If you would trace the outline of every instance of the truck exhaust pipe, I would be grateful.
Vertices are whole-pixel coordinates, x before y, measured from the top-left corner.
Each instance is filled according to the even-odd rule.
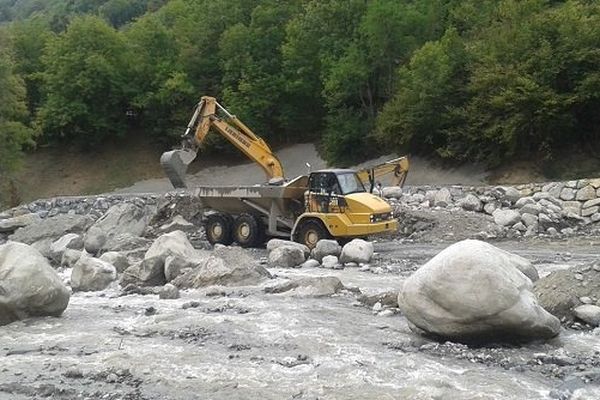
[[[196,158],[197,152],[191,149],[181,149],[177,150],[173,150],[166,152],[161,155],[160,162],[167,176],[174,188],[178,189],[181,188],[187,188],[186,181],[186,174],[189,164]]]

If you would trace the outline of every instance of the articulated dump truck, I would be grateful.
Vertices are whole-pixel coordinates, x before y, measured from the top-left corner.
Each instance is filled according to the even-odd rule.
[[[196,187],[194,193],[200,208],[207,210],[204,223],[208,242],[228,245],[235,242],[244,247],[255,247],[264,243],[267,238],[278,237],[294,240],[313,248],[320,239],[331,238],[343,241],[358,237],[396,231],[398,225],[390,205],[382,198],[372,193],[381,176],[391,174],[394,185],[403,186],[410,163],[405,156],[357,171],[346,169],[327,169],[312,172],[286,181],[281,163],[264,141],[211,97],[202,97],[183,136],[182,148],[164,153],[161,157],[161,163],[169,179],[175,188],[186,188],[185,177],[188,166],[196,156],[197,150],[210,130],[218,132],[262,168],[269,181],[263,185],[243,186]]]

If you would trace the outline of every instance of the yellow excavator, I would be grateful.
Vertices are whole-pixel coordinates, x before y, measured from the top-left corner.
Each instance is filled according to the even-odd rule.
[[[228,245],[235,241],[243,247],[252,247],[260,245],[269,237],[283,237],[305,244],[312,249],[320,239],[329,238],[344,240],[397,230],[398,222],[394,219],[391,206],[381,197],[371,194],[382,176],[392,175],[393,185],[400,186],[404,184],[410,163],[406,157],[401,157],[355,171],[347,169],[326,169],[312,172],[308,175],[286,180],[282,165],[265,141],[217,102],[215,98],[204,96],[198,104],[184,134],[181,148],[163,153],[161,163],[170,181],[175,188],[186,188],[185,177],[188,166],[195,159],[198,149],[211,130],[218,132],[263,169],[267,178],[267,184],[252,186],[241,186],[201,187],[195,188],[195,195],[201,207],[210,210],[205,219],[206,236],[209,242]]]

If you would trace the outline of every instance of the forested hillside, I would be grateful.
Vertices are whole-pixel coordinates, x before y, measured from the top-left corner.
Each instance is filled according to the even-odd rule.
[[[18,163],[18,151],[34,144],[65,144],[89,147],[136,129],[173,144],[187,122],[192,106],[204,94],[217,97],[258,133],[274,144],[313,140],[320,143],[328,160],[339,165],[383,151],[416,152],[454,160],[482,160],[491,165],[516,157],[555,157],[568,146],[598,147],[600,131],[600,6],[597,1],[519,0],[149,0],[0,0],[0,172],[2,183]]]

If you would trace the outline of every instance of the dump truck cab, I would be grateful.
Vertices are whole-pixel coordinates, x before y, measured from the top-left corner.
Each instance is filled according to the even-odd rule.
[[[336,238],[347,239],[367,236],[371,234],[397,231],[398,222],[394,219],[391,206],[385,201],[379,197],[367,192],[356,171],[347,169],[326,169],[313,172],[309,175],[307,191],[305,193],[305,212],[297,218],[292,231],[292,238],[296,241],[306,244],[309,248],[313,248],[319,240],[326,238]]]

